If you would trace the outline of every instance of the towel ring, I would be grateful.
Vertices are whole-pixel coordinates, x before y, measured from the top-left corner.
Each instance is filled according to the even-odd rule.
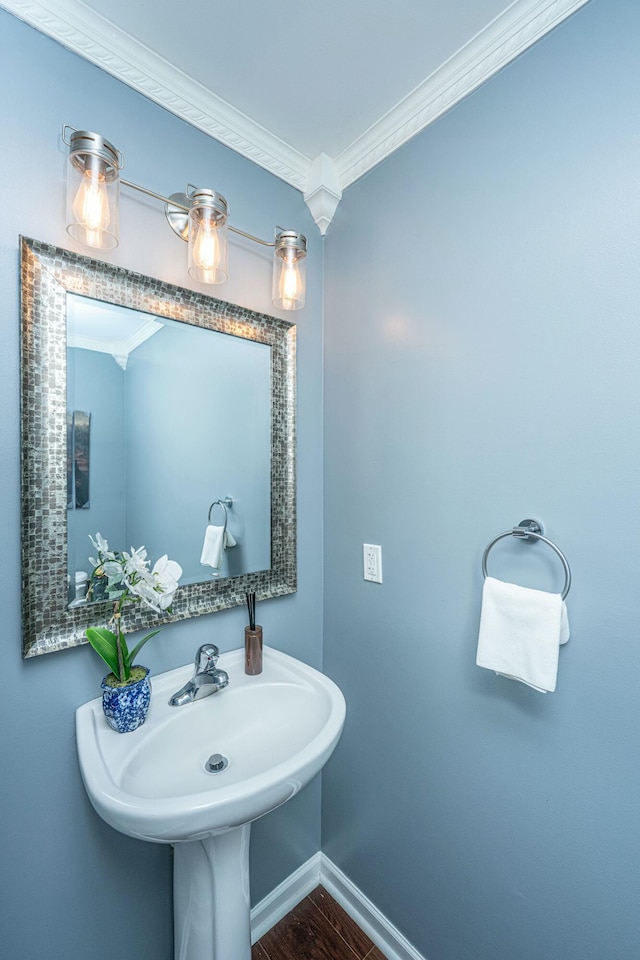
[[[565,575],[565,584],[561,596],[562,600],[566,599],[571,585],[571,572],[567,559],[561,550],[550,540],[543,535],[543,527],[535,520],[527,519],[520,522],[518,526],[495,537],[487,546],[482,556],[482,570],[484,578],[488,577],[487,568],[487,558],[492,547],[502,539],[511,536],[528,541],[532,539],[541,541],[548,545],[557,555],[562,563]]]
[[[211,524],[211,515],[214,507],[217,505],[221,506],[224,512],[224,529],[226,530],[228,518],[227,509],[232,507],[233,503],[233,497],[225,497],[227,498],[214,500],[209,508],[208,519],[208,523]]]

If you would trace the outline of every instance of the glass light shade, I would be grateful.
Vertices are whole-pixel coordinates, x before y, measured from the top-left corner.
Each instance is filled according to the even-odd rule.
[[[275,306],[285,310],[296,310],[304,307],[306,295],[306,238],[301,234],[291,231],[282,231],[276,235],[276,241],[273,268],[272,302]]]
[[[195,279],[203,283],[212,284],[224,282],[228,276],[227,253],[227,226],[228,208],[225,199],[213,190],[199,189],[190,196],[191,206],[189,213],[189,228],[188,243],[189,249],[188,272]]]
[[[85,131],[73,131],[70,142],[69,163],[67,167],[67,232],[81,244],[94,249],[111,249],[118,245],[119,215],[119,172],[121,164],[121,157],[116,148],[98,134]]]

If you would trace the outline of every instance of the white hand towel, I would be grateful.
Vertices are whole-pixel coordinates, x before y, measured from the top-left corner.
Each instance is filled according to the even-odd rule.
[[[222,526],[216,526],[209,524],[206,529],[202,552],[200,560],[201,564],[210,566],[217,570],[221,565],[224,548],[236,546],[236,542],[231,533]]]
[[[499,674],[524,683],[541,692],[553,692],[556,687],[560,643],[566,643],[569,638],[569,628],[567,610],[561,595],[523,587],[488,577],[484,581],[479,637],[476,662],[478,666],[493,670]]]

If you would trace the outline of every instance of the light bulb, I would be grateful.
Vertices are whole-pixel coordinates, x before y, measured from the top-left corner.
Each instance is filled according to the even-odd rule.
[[[295,302],[299,298],[301,287],[301,281],[298,261],[289,257],[284,259],[281,271],[278,292],[278,296],[282,303],[283,309],[291,309],[295,308]]]
[[[197,280],[207,284],[217,284],[225,281],[227,277],[227,218],[228,210],[226,202],[219,194],[207,188],[194,189],[193,194],[187,195],[192,204],[189,213],[189,274]]]
[[[81,184],[76,194],[73,204],[73,212],[77,222],[85,228],[85,240],[88,245],[94,247],[100,247],[102,242],[102,234],[109,226],[111,218],[104,174],[95,169],[89,169],[84,172]]]
[[[214,224],[209,220],[205,220],[199,224],[195,241],[193,247],[193,261],[202,271],[216,271],[220,267],[221,259],[221,248],[219,240],[218,232]]]

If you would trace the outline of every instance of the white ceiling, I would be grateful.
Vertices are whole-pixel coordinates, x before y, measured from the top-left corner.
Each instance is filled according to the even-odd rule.
[[[179,4],[165,0],[151,4],[126,0],[85,0],[85,5],[113,23],[311,160],[323,152],[334,158],[508,6],[510,0],[394,0],[393,4],[364,0],[321,0],[293,3],[253,0],[219,3],[208,0],[193,0]]]
[[[246,0],[222,3],[208,0],[39,0],[0,0],[0,5],[302,191],[323,233],[343,190],[589,0],[393,0],[303,0],[297,4]]]

